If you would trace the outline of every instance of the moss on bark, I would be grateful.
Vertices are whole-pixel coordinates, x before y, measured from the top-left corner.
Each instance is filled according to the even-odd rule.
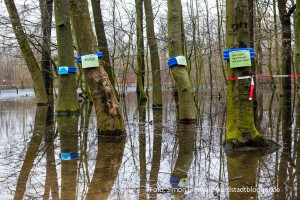
[[[230,148],[235,147],[247,146],[264,147],[271,146],[270,142],[259,133],[256,128],[254,123],[253,102],[248,99],[250,88],[250,78],[245,80],[232,81],[228,81],[226,126],[226,146]],[[250,47],[249,12],[248,0],[226,0],[226,44],[227,48],[233,48]],[[227,70],[228,76],[241,76],[250,75],[250,67],[235,68],[231,69],[228,61]]]
[[[74,66],[74,59],[73,44],[71,27],[69,13],[67,7],[67,0],[55,0],[54,2],[55,16],[57,37],[58,55],[58,66]],[[56,109],[56,113],[61,116],[66,116],[76,114],[78,113],[79,109],[77,97],[77,92],[76,73],[71,73],[67,75],[63,75],[59,76],[59,82],[58,95]]]
[[[188,122],[196,120],[196,108],[195,104],[192,84],[186,67],[177,65],[172,67],[172,75],[174,79],[177,91],[178,91],[179,107],[179,121],[184,121]],[[182,28],[181,30],[182,25],[181,8],[181,0],[168,0],[168,40],[169,56],[170,58],[183,55]]]

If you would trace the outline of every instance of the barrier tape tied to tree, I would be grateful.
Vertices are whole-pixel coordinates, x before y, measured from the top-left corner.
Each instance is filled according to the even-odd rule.
[[[249,96],[249,100],[251,100],[253,99],[254,89],[254,78],[258,79],[265,78],[296,78],[300,77],[300,74],[291,74],[287,75],[260,75],[244,76],[239,76],[241,77],[236,76],[232,76],[227,78],[227,80],[232,81],[247,79],[251,79],[250,91]]]

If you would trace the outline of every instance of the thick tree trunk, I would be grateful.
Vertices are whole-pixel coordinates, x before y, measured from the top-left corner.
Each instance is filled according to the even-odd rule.
[[[147,96],[144,90],[144,83],[145,69],[145,65],[144,56],[145,58],[144,47],[143,28],[143,0],[135,0],[136,11],[137,21],[136,19],[137,35],[137,62],[138,66],[136,72],[137,70],[137,92],[139,96],[139,101],[145,101],[147,100]]]
[[[228,84],[227,100],[226,135],[226,146],[232,148],[246,145],[247,146],[269,146],[267,139],[260,135],[255,126],[253,108],[253,102],[248,100],[248,96],[250,89],[250,82],[248,78],[247,80],[229,81]],[[227,48],[233,48],[250,47],[249,15],[249,11],[248,0],[226,0],[226,44]],[[231,69],[228,61],[227,72],[228,76],[239,76],[250,75],[250,67],[236,68]]]
[[[44,79],[45,87],[48,98],[49,101],[53,101],[53,76],[51,68],[51,28],[52,24],[53,4],[53,0],[40,0],[41,13],[42,19],[42,33],[43,31],[42,40],[42,55],[41,66],[42,74]]]
[[[74,66],[74,56],[72,34],[69,13],[67,7],[67,0],[55,0],[54,3],[55,11],[56,31],[57,35],[58,57],[58,66]],[[77,113],[79,109],[77,98],[77,92],[76,73],[70,73],[67,75],[61,75],[59,78],[59,82],[58,95],[56,109],[56,113],[59,115],[66,115]]]
[[[4,0],[5,4],[7,8],[12,25],[15,34],[22,53],[25,60],[33,81],[33,87],[35,92],[36,100],[38,105],[44,105],[48,103],[47,96],[43,79],[42,74],[37,62],[31,49],[28,41],[22,26],[20,20],[15,4],[13,0]]]
[[[161,107],[162,105],[162,91],[161,82],[160,63],[157,44],[157,43],[154,30],[154,20],[152,7],[151,0],[144,0],[144,4],[146,17],[146,24],[147,38],[150,51],[151,64],[152,74],[153,94],[153,105],[157,107]]]
[[[110,62],[110,57],[108,47],[108,45],[105,33],[104,25],[102,17],[101,7],[100,4],[100,0],[91,0],[93,12],[95,27],[97,40],[98,42],[98,47],[99,51],[103,53],[103,57],[102,60],[104,61],[103,66],[108,75],[112,85],[115,87],[115,76],[113,72],[114,72]]]
[[[125,127],[121,110],[120,105],[117,99],[115,91],[112,85],[106,72],[101,64],[99,68],[91,68],[83,69],[87,82],[90,88],[97,117],[97,121],[98,129],[100,134],[109,135],[119,135],[125,132]],[[89,15],[88,4],[87,0],[83,0],[79,1],[75,0],[68,0],[68,3],[70,11],[71,20],[79,54],[80,55],[92,54],[98,50],[96,39],[93,32],[90,16]]]
[[[179,104],[179,121],[195,121],[196,117],[196,108],[195,104],[192,84],[186,67],[177,65],[172,67],[171,72],[174,79],[176,87],[178,92]],[[169,56],[170,58],[183,55],[182,30],[181,4],[181,0],[168,0],[168,40]]]

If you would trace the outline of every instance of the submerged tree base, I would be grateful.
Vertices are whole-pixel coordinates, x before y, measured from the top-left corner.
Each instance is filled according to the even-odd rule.
[[[98,128],[98,135],[104,138],[107,137],[124,137],[126,132],[125,131],[120,129],[114,130],[99,130]]]
[[[268,148],[273,149],[281,147],[280,145],[275,142],[264,137],[260,135],[251,140],[250,140],[244,143],[239,141],[235,139],[226,139],[226,141],[224,144],[224,148],[225,152],[236,151],[245,151],[258,150],[263,148],[264,149]]]
[[[179,122],[177,123],[186,124],[192,124],[196,123],[196,119],[181,119],[177,121]]]
[[[74,111],[66,110],[57,110],[56,112],[55,110],[55,115],[59,117],[63,117],[70,116],[79,115],[80,113],[80,111],[78,110]]]

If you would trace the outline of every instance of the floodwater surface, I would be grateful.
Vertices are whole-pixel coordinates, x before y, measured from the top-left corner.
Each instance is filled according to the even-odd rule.
[[[132,92],[127,93],[122,101],[124,117],[126,121],[126,136],[118,138],[105,138],[98,136],[94,111],[89,103],[80,102],[80,116],[62,117],[55,116],[53,108],[42,106],[36,107],[33,97],[29,95],[19,99],[0,98],[0,199],[101,199],[122,199],[126,200],[143,199],[251,199],[299,199],[300,177],[298,160],[299,114],[299,101],[293,95],[289,104],[282,103],[282,96],[277,91],[265,90],[258,95],[258,105],[256,111],[256,122],[260,132],[265,136],[282,145],[279,150],[242,151],[228,153],[224,152],[223,145],[225,136],[226,110],[226,102],[224,92],[219,95],[218,91],[202,91],[196,94],[198,113],[198,119],[196,124],[176,124],[176,102],[171,92],[164,92],[163,105],[162,109],[153,109],[149,102],[138,106],[136,94]],[[287,105],[291,108],[292,112],[285,111]]]

